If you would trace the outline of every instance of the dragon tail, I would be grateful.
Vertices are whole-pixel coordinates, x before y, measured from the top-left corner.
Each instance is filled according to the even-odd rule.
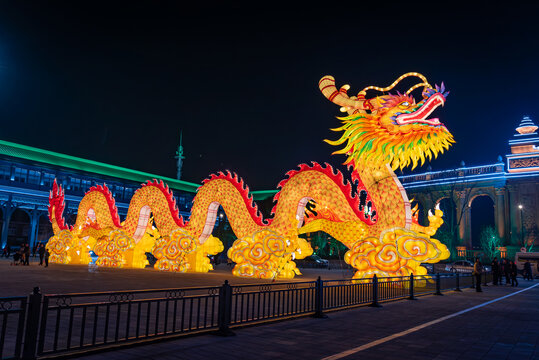
[[[53,231],[55,235],[64,230],[69,230],[69,227],[65,224],[65,220],[63,214],[65,207],[65,196],[64,191],[61,186],[57,184],[57,180],[55,178],[53,185],[53,187],[49,194],[49,198],[48,215],[53,227]]]

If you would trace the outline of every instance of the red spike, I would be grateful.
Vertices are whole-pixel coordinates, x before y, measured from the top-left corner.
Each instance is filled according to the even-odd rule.
[[[65,224],[65,220],[63,217],[63,212],[65,208],[64,194],[60,185],[58,185],[56,179],[55,179],[53,183],[53,188],[51,192],[50,190],[49,197],[49,203],[48,207],[49,219],[52,223],[53,216],[55,218],[58,226],[61,230],[68,229]],[[54,214],[52,213],[54,210]]]
[[[219,176],[211,175],[210,181],[217,179],[223,179],[229,181],[236,189],[239,193],[243,200],[248,210],[251,217],[256,224],[260,226],[264,226],[269,224],[269,222],[263,220],[260,213],[260,217],[257,213],[257,208],[253,198],[249,193],[249,188],[246,184],[243,179],[238,177],[236,173],[231,174],[228,170],[226,175],[222,172],[219,172]]]
[[[289,171],[284,175],[287,176],[289,178],[290,178],[299,172],[295,170],[291,170]]]

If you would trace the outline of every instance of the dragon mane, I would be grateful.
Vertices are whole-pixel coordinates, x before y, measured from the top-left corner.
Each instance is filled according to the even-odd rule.
[[[331,145],[339,145],[346,143],[345,147],[333,154],[348,154],[345,164],[362,164],[369,163],[373,165],[382,166],[389,163],[393,170],[406,167],[412,164],[412,168],[416,167],[420,160],[424,164],[426,158],[431,160],[448,148],[454,142],[453,137],[444,126],[436,127],[419,124],[412,125],[412,131],[396,135],[380,125],[378,115],[356,114],[337,118],[345,124],[332,131],[344,131],[337,141],[324,140]]]

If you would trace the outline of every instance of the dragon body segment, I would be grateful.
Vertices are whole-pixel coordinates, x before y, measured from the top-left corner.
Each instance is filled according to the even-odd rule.
[[[405,191],[392,170],[410,165],[415,166],[447,149],[452,141],[452,136],[438,119],[427,119],[434,109],[445,102],[446,93],[444,86],[432,88],[421,74],[412,73],[404,75],[388,88],[367,87],[355,96],[347,96],[349,85],[337,90],[333,77],[327,76],[320,81],[320,90],[331,101],[341,106],[348,116],[340,118],[342,125],[334,130],[342,133],[338,140],[326,142],[343,148],[335,152],[348,156],[345,162],[352,170],[351,181],[344,180],[344,175],[327,164],[300,165],[298,170],[289,171],[279,185],[280,190],[275,196],[271,219],[263,219],[243,181],[230,172],[211,175],[196,192],[188,223],[181,217],[170,189],[164,184],[155,180],[142,185],[132,197],[126,218],[121,222],[111,193],[106,186],[93,186],[82,199],[75,224],[70,227],[63,220],[64,196],[62,188],[54,183],[50,196],[49,216],[53,226],[54,235],[47,245],[52,255],[50,261],[64,263],[88,263],[92,260],[87,252],[92,249],[98,257],[96,264],[102,266],[120,267],[124,266],[143,267],[147,264],[146,253],[151,252],[157,260],[154,267],[163,271],[208,271],[212,269],[208,256],[223,252],[223,243],[212,234],[220,206],[224,211],[237,238],[226,254],[234,262],[233,275],[263,278],[291,278],[300,273],[294,261],[313,254],[312,247],[299,235],[317,231],[325,231],[348,247],[344,260],[358,270],[354,277],[424,274],[426,270],[420,266],[420,262],[436,262],[449,256],[448,248],[432,237],[442,223],[442,212],[437,209],[429,217],[429,226],[423,227],[418,224]],[[403,94],[389,94],[368,98],[367,91],[390,91],[400,80],[410,76],[419,77],[422,81]],[[410,93],[421,86],[423,99],[417,103]]]

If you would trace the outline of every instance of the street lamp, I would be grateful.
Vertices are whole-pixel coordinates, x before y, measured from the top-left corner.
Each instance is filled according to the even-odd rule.
[[[518,207],[520,211],[521,229],[521,244],[524,248],[525,247],[524,240],[524,234],[523,217],[523,205],[521,204],[519,204]]]

